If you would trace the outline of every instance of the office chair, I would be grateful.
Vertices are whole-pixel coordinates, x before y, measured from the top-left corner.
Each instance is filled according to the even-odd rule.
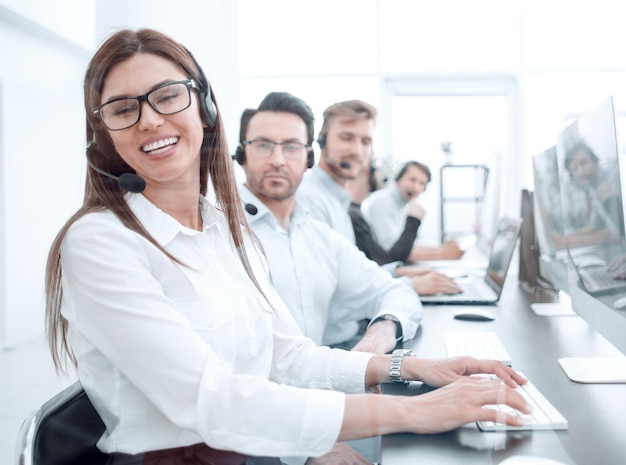
[[[105,430],[105,426],[89,400],[79,381],[75,382],[48,401],[27,417],[22,426],[18,435],[15,454],[15,465],[104,465],[108,459],[108,455],[97,449],[96,443]]]

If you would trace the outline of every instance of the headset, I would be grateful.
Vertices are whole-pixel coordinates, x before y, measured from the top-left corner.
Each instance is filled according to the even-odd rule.
[[[326,145],[327,138],[327,134],[323,133],[318,136],[317,140],[318,146],[319,144],[320,149],[324,149]],[[373,152],[370,158],[370,176],[373,176],[375,173],[377,168],[374,163]],[[350,163],[344,161],[337,163],[343,168],[350,168]]]
[[[239,143],[237,147],[235,153],[232,157],[239,165],[243,165],[246,159],[245,150],[243,143]],[[307,168],[313,168],[315,159],[314,154],[312,147],[307,147]]]
[[[138,193],[142,192],[145,188],[145,180],[139,176],[133,173],[131,167],[121,160],[124,165],[123,171],[128,171],[119,176],[116,176],[98,167],[94,164],[93,160],[98,159],[112,159],[115,149],[110,139],[101,131],[99,132],[88,119],[88,126],[92,133],[92,140],[87,143],[86,152],[87,161],[90,167],[100,174],[117,181],[120,189]],[[181,46],[187,53],[193,62],[198,71],[200,78],[198,93],[199,107],[202,121],[210,128],[214,128],[217,122],[218,116],[217,108],[211,97],[211,89],[210,84],[203,70],[191,52],[181,44]]]
[[[325,134],[320,134],[317,140],[318,146],[319,144],[320,149],[324,149],[326,144],[327,134],[323,133]]]
[[[191,58],[199,73],[201,82],[200,83],[201,88],[199,91],[199,97],[201,116],[203,120],[210,128],[214,128],[216,124],[218,116],[216,107],[211,97],[211,89],[210,84],[202,68],[197,61],[192,53],[184,46],[183,47]]]
[[[245,148],[244,148],[242,143],[238,143],[235,153],[233,156],[233,158],[239,165],[243,165],[245,162]]]

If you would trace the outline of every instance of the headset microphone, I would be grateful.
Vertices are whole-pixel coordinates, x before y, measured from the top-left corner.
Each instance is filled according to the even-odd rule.
[[[248,214],[255,216],[258,212],[258,208],[255,205],[250,203],[246,203],[245,205],[244,203],[244,208]]]
[[[350,162],[343,160],[338,160],[327,156],[326,159],[329,164],[333,165],[338,166],[343,169],[348,169],[352,167],[352,165]]]
[[[146,187],[146,182],[144,178],[132,173],[124,173],[119,176],[115,176],[95,166],[90,159],[89,155],[86,156],[89,166],[95,171],[109,178],[117,181],[120,189],[135,193],[140,193],[144,191]]]

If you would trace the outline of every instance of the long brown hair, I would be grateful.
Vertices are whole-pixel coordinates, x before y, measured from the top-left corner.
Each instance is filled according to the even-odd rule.
[[[164,34],[150,29],[122,30],[113,34],[98,49],[91,60],[84,79],[84,102],[86,114],[86,139],[90,160],[101,169],[118,176],[123,173],[133,173],[132,168],[126,164],[115,150],[106,130],[93,112],[93,108],[100,104],[102,88],[109,71],[117,64],[141,53],[150,53],[167,59],[182,69],[188,76],[202,85],[210,86],[194,59],[183,46]],[[125,193],[116,182],[88,167],[87,172],[83,204],[61,229],[52,244],[47,261],[45,285],[46,299],[46,334],[56,370],[65,371],[67,358],[76,366],[76,360],[68,343],[67,334],[68,323],[60,313],[63,293],[60,250],[63,240],[72,224],[87,213],[106,210],[112,211],[126,227],[140,234],[175,261],[179,261],[161,247],[143,227],[129,207],[124,198]],[[200,158],[200,194],[206,195],[210,178],[214,188],[217,207],[223,210],[228,223],[232,239],[245,268],[255,285],[261,290],[250,267],[244,245],[242,226],[249,232],[237,190],[223,124],[219,112],[214,127],[205,126]],[[217,104],[211,91],[212,100],[217,110]],[[209,93],[210,87],[203,90]]]

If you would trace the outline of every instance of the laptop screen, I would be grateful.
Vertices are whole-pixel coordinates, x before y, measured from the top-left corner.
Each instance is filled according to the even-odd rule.
[[[502,288],[515,248],[521,225],[521,220],[512,218],[502,218],[498,223],[497,230],[491,245],[491,249],[488,268],[485,275],[489,278],[490,283],[500,288]]]

